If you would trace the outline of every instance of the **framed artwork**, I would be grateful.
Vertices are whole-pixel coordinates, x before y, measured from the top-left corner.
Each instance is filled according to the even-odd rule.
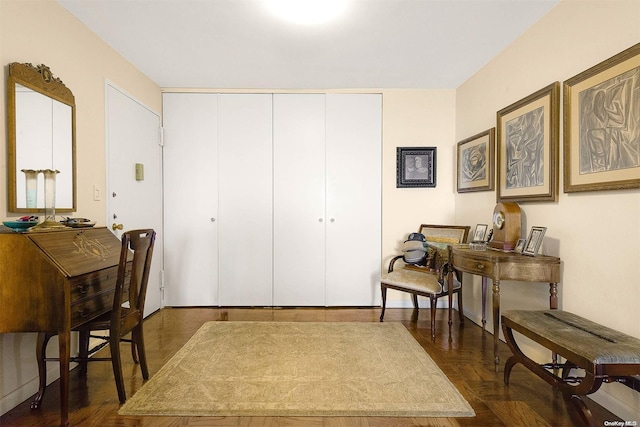
[[[523,254],[528,255],[535,256],[538,252],[543,240],[544,235],[546,231],[546,227],[533,226],[530,231],[529,235],[522,251]]]
[[[397,188],[416,187],[436,187],[436,147],[397,147]]]
[[[473,235],[472,241],[484,241],[488,227],[488,225],[486,224],[477,224]]]
[[[519,239],[514,249],[514,252],[518,253],[522,253],[524,249],[526,243],[526,239]]]
[[[560,82],[554,82],[548,86],[497,112],[497,202],[556,201],[558,189],[559,112]]]
[[[461,141],[457,145],[457,189],[458,193],[494,190],[495,146],[495,127]]]
[[[564,193],[573,192],[640,188],[640,43],[567,80],[564,85]]]

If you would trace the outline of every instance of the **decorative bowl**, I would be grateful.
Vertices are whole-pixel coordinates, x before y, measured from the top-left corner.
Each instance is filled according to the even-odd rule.
[[[94,221],[90,221],[89,219],[83,218],[67,218],[59,222],[68,227],[77,228],[85,228],[92,227],[97,223]]]
[[[3,221],[3,224],[17,232],[24,231],[25,231],[39,223],[38,221]]]
[[[483,241],[474,241],[469,244],[470,249],[474,251],[483,251],[487,250],[487,243]]]

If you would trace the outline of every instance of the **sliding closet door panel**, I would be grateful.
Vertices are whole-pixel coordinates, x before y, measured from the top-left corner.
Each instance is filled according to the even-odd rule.
[[[381,139],[382,97],[376,94],[327,94],[327,105],[327,233],[326,268],[327,305],[340,306],[370,306],[379,304],[379,289],[381,255]]]
[[[219,264],[220,306],[267,306],[272,305],[272,157],[272,94],[221,94],[219,100],[219,177],[220,181],[219,196]]]
[[[321,94],[274,94],[274,101],[274,304],[281,306],[325,305],[325,248],[324,241],[326,219],[325,212],[325,96]]]
[[[214,94],[190,93],[164,93],[163,98],[163,116],[164,140],[163,156],[165,263],[165,306],[218,306],[218,225],[217,128],[218,95]]]

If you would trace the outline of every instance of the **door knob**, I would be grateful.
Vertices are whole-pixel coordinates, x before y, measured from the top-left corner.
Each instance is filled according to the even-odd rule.
[[[123,224],[119,224],[113,223],[112,225],[112,229],[113,231],[118,230],[123,230]]]

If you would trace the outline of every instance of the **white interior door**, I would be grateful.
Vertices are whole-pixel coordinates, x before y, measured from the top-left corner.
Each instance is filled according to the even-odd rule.
[[[152,228],[157,232],[145,306],[145,316],[162,307],[161,280],[163,257],[162,208],[162,150],[159,142],[160,116],[110,84],[106,85],[107,115],[106,119],[107,173],[107,216],[106,225],[121,224],[123,231],[145,228]],[[136,177],[136,164],[142,165],[144,177]],[[113,232],[119,236],[123,232],[118,230]]]
[[[220,306],[267,306],[272,305],[272,154],[272,94],[221,94],[219,100],[219,113],[218,117],[219,135],[218,145],[220,186],[219,191],[219,268]]]
[[[219,302],[218,271],[218,161],[217,147],[218,124],[218,95],[206,93],[165,93],[163,97],[164,161],[165,271],[165,306],[217,306]]]
[[[326,260],[327,306],[367,306],[378,305],[380,300],[381,230],[381,138],[382,100],[380,94],[327,94],[326,102],[327,140],[327,239]]]
[[[274,155],[274,305],[285,306],[322,306],[326,304],[325,289],[325,96],[321,94],[274,94]]]

